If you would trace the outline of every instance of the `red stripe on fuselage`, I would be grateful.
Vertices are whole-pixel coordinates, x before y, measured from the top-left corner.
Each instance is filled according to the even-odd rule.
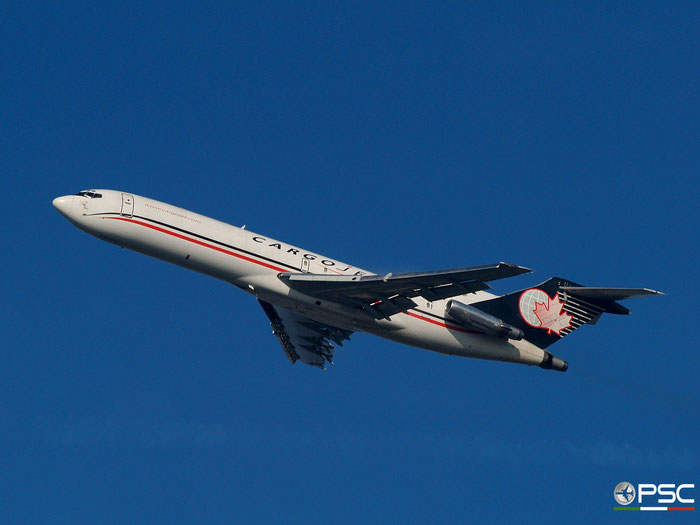
[[[102,217],[105,219],[110,219],[123,221],[143,226],[193,243],[205,247],[248,261],[279,272],[289,273],[290,270],[277,267],[245,256],[189,237],[152,225],[132,219],[121,217]],[[450,325],[416,314],[409,312],[404,312],[409,316],[452,330],[465,333],[471,333],[478,334],[478,332]]]
[[[207,243],[176,233],[159,227],[135,220],[121,217],[104,217],[104,219],[113,219],[136,224],[191,242],[195,244],[209,248],[241,259],[246,261],[251,262],[276,271],[285,273],[289,273],[290,270],[277,267],[248,257]]]

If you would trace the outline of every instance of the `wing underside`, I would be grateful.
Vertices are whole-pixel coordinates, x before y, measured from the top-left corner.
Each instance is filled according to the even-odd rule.
[[[269,319],[274,333],[292,364],[299,360],[307,364],[321,368],[325,368],[325,362],[333,363],[334,343],[342,347],[343,342],[350,339],[351,331],[318,322],[266,302],[258,300]]]

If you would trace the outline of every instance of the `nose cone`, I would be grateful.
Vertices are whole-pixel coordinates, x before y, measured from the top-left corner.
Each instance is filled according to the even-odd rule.
[[[60,213],[66,217],[70,215],[71,210],[73,206],[74,199],[73,195],[59,197],[53,200],[53,205]]]

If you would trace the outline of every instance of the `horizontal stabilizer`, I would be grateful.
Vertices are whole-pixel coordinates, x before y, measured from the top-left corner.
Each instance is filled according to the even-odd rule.
[[[614,301],[637,297],[656,295],[665,295],[661,292],[645,288],[614,288],[592,287],[568,286],[561,286],[559,290],[581,297],[591,299],[596,299]]]

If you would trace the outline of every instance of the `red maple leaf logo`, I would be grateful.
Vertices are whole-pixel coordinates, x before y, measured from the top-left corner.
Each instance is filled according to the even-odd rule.
[[[535,302],[535,306],[534,313],[541,323],[541,328],[547,329],[548,334],[555,333],[561,337],[561,330],[571,327],[571,322],[572,316],[566,313],[562,313],[563,303],[559,301],[558,293],[554,298],[549,298],[548,305],[540,302]]]

